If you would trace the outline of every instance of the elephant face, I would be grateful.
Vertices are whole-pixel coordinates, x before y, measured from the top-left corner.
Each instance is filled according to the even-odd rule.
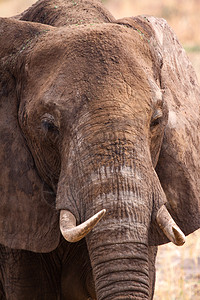
[[[199,133],[197,129],[199,125],[199,116],[193,113],[193,108],[199,108],[199,90],[194,73],[185,55],[172,32],[163,20],[144,17],[121,19],[114,23],[55,28],[50,26],[12,20],[1,19],[2,39],[7,42],[1,50],[1,106],[2,114],[1,125],[2,147],[0,159],[2,166],[1,179],[1,243],[9,247],[40,252],[49,252],[57,247],[61,232],[68,241],[76,241],[86,236],[87,247],[92,266],[96,291],[98,299],[137,299],[149,299],[149,260],[150,246],[156,246],[170,240],[179,245],[184,242],[184,235],[169,215],[166,206],[186,235],[199,227],[198,180],[199,176],[198,149]],[[101,223],[94,227],[104,213],[104,208],[107,211]],[[74,228],[75,222],[84,224]],[[60,230],[58,219],[60,210]]]
[[[115,157],[109,151],[116,152],[116,159],[121,160],[121,156],[116,149],[108,150],[109,144],[115,144],[131,156],[137,156],[137,160],[144,165],[148,162],[148,169],[152,168],[151,155],[154,167],[156,164],[167,119],[167,110],[162,98],[162,94],[159,85],[159,71],[156,79],[152,69],[151,54],[147,44],[145,51],[139,34],[127,28],[115,24],[111,26],[99,25],[92,29],[84,28],[77,29],[72,36],[70,30],[65,30],[65,37],[59,40],[59,36],[62,32],[50,33],[39,43],[35,46],[34,51],[29,53],[26,58],[21,90],[20,95],[19,119],[21,127],[35,161],[39,174],[52,189],[56,193],[61,167],[65,182],[65,187],[71,175],[70,164],[83,162],[87,157],[85,153],[81,153],[83,145],[88,149],[82,151],[90,151],[89,160],[97,162],[96,170],[104,165],[109,167]],[[92,153],[91,148],[96,147],[96,153]],[[55,35],[59,43],[55,43]],[[137,55],[143,50],[143,54]],[[110,160],[105,161],[108,156]],[[126,161],[129,166],[130,161]]]

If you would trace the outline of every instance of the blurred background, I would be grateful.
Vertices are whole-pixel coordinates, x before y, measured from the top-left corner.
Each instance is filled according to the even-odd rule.
[[[200,0],[113,0],[102,0],[113,15],[117,18],[132,16],[143,14],[152,15],[165,18],[176,33],[181,43],[185,49],[195,69],[200,83]],[[186,238],[186,244],[181,247],[176,247],[171,243],[159,247],[157,259],[157,275],[156,288],[154,300],[200,300],[200,229]],[[26,9],[31,5],[37,1],[33,0],[0,0],[0,17],[8,17],[16,15]]]

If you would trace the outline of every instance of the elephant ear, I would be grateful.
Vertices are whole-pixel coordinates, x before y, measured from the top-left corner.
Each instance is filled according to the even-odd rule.
[[[178,41],[176,36],[165,20],[158,18],[146,16],[137,16],[139,17],[121,19],[116,22],[131,28],[137,31],[143,41],[149,44],[152,57],[152,67],[155,79],[159,81],[164,101],[168,107],[169,112],[168,121],[165,131],[162,145],[156,169],[160,181],[167,198],[166,206],[175,221],[185,234],[187,235],[200,228],[200,126],[200,89],[195,72],[184,50]],[[166,243],[168,241],[156,224],[153,224],[150,234],[150,244],[155,245]]]
[[[177,38],[165,20],[152,17],[143,17],[144,22],[151,26],[152,30],[152,35],[150,42],[159,56],[161,54],[163,63],[161,70],[161,86],[163,93],[163,98],[169,109],[169,114],[168,123],[165,132],[162,146],[156,170],[168,201],[166,205],[170,213],[176,222],[186,235],[194,231],[200,227],[200,131],[200,90],[194,70],[184,50],[178,41]]]
[[[21,132],[18,121],[18,114],[17,89],[16,82],[20,82],[16,76],[20,76],[21,68],[16,67],[19,56],[23,63],[24,52],[28,44],[32,43],[47,28],[36,24],[8,19],[0,18],[0,117],[0,182],[0,243],[11,248],[24,249],[39,252],[48,252],[56,248],[59,242],[60,236],[58,222],[58,216],[52,204],[54,200],[54,195],[50,189],[42,182],[36,171],[33,159],[26,144]]]

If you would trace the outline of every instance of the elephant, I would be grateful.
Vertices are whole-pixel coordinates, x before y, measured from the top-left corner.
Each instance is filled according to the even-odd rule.
[[[49,300],[53,299],[78,300],[96,299],[101,300],[153,299],[155,276],[155,262],[157,247],[170,241],[178,245],[184,244],[186,236],[200,227],[200,159],[200,90],[194,70],[176,36],[164,19],[144,15],[117,20],[110,14],[99,0],[40,0],[19,16],[0,19],[0,128],[1,132],[0,163],[1,168],[0,177],[0,299],[19,300]]]

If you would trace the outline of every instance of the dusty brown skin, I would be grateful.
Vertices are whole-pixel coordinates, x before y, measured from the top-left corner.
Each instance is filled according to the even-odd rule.
[[[58,299],[77,300],[96,299],[103,300],[152,299],[153,295],[155,270],[154,269],[157,246],[168,241],[156,222],[157,211],[165,204],[173,218],[186,235],[200,227],[199,200],[199,178],[200,174],[199,151],[199,112],[200,94],[195,74],[174,34],[164,20],[151,17],[129,18],[117,21],[104,9],[99,1],[40,1],[16,19],[0,19],[0,102],[1,116],[0,120],[1,138],[0,158],[1,172],[0,229],[1,233],[0,270],[0,299],[42,299]],[[74,244],[66,242],[60,235],[59,222],[59,210],[66,210],[73,213],[78,225],[102,209],[107,209],[106,214],[96,227],[82,240]]]

